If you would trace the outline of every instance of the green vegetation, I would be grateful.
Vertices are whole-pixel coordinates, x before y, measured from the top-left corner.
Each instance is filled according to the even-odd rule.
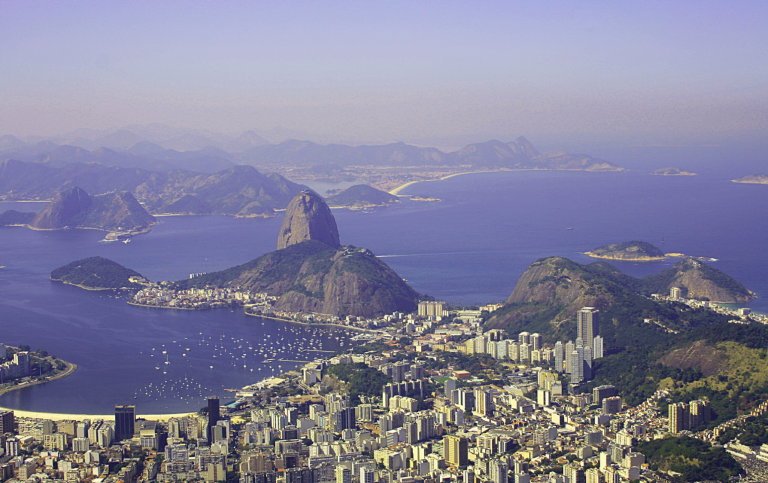
[[[35,217],[37,213],[31,212],[21,212],[14,210],[8,210],[0,213],[0,226],[15,225],[25,225],[31,222]]]
[[[649,299],[645,296],[659,291],[659,287],[669,280],[683,266],[677,263],[671,272],[638,279],[625,274],[606,262],[600,262],[583,265],[564,258],[540,259],[530,267],[538,269],[543,265],[544,271],[528,283],[528,287],[522,287],[533,301],[521,301],[508,304],[493,313],[489,321],[491,327],[503,329],[512,336],[522,331],[539,332],[549,341],[575,339],[575,311],[587,304],[595,304],[601,311],[601,331],[607,353],[623,350],[627,346],[653,346],[669,338],[676,332],[685,332],[718,323],[727,322],[730,318],[706,309],[693,309],[681,303],[660,303]],[[715,269],[707,268],[707,273],[714,273]],[[716,271],[731,280],[729,276]]]
[[[175,285],[181,289],[200,288],[207,286],[213,286],[222,287],[240,278],[247,272],[252,272],[248,281],[252,281],[258,289],[263,289],[279,282],[293,280],[298,276],[302,267],[306,263],[314,268],[311,272],[323,270],[337,251],[322,242],[310,240],[290,246],[284,249],[268,253],[244,264],[220,271],[203,275],[194,279],[177,281]]]
[[[768,327],[760,325],[745,325],[718,323],[673,337],[669,337],[653,346],[631,348],[595,361],[595,376],[589,387],[605,384],[615,385],[628,405],[637,405],[649,397],[661,387],[671,390],[671,402],[677,402],[704,399],[710,400],[712,418],[707,426],[711,428],[752,409],[768,396],[768,370],[765,366],[765,361],[768,356]],[[709,367],[711,375],[707,376],[702,372],[700,360],[690,360],[695,356],[690,347],[698,341],[706,341],[706,345],[699,350],[706,355],[711,355],[715,350],[722,354],[722,361],[715,367]],[[687,364],[697,364],[686,368],[677,357],[684,357]],[[680,351],[680,356],[670,357],[674,350]],[[667,403],[661,403],[660,409],[665,412]]]
[[[643,453],[652,469],[666,472],[670,471],[680,473],[681,477],[675,477],[672,481],[692,482],[696,481],[713,480],[728,482],[731,477],[744,474],[744,470],[738,462],[722,448],[717,448],[696,439],[687,437],[672,438],[642,442],[636,447],[637,451]]]
[[[353,364],[341,364],[329,366],[326,373],[334,376],[348,384],[348,394],[351,399],[351,405],[356,405],[360,403],[360,396],[381,397],[383,386],[392,382],[392,378],[377,370],[368,366],[363,363],[355,363]]]
[[[143,278],[142,275],[115,262],[99,256],[76,261],[51,271],[51,279],[93,289],[116,289],[125,288],[138,289],[142,286],[128,280],[132,277]]]
[[[739,282],[723,272],[697,260],[685,259],[678,262],[671,268],[654,275],[649,275],[640,279],[642,283],[640,292],[645,295],[649,295],[653,293],[667,293],[670,287],[674,284],[680,273],[682,273],[692,270],[698,270],[702,278],[725,290],[733,297],[749,297],[749,291]]]

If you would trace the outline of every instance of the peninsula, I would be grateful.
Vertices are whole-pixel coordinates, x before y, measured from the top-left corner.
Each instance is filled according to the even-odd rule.
[[[17,390],[63,378],[71,374],[77,369],[77,365],[59,359],[50,355],[44,350],[31,351],[30,346],[22,345],[16,347],[0,345],[0,367],[0,377],[3,382],[0,385],[0,395]]]
[[[73,285],[89,290],[112,290],[117,289],[138,290],[148,283],[142,275],[111,260],[96,256],[72,262],[51,272],[51,280]]]

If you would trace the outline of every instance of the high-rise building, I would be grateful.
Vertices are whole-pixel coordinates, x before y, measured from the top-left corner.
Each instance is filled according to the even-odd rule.
[[[215,397],[208,398],[208,422],[207,426],[206,437],[209,441],[213,441],[211,432],[212,428],[216,425],[220,418],[220,402],[218,397],[214,396]]]
[[[454,466],[466,466],[468,459],[468,443],[466,439],[455,435],[446,435],[443,440],[444,444],[444,457],[445,461]]]
[[[489,464],[489,472],[490,480],[494,483],[508,483],[508,466],[505,461],[499,460],[492,460]]]
[[[530,343],[532,346],[532,350],[539,350],[542,348],[543,344],[543,337],[538,333],[533,333],[530,337]]]
[[[583,343],[592,347],[595,336],[599,335],[599,310],[592,307],[584,307],[577,312],[577,336],[582,339]]]
[[[616,414],[620,412],[622,407],[622,402],[621,397],[617,396],[612,397],[607,397],[602,400],[602,406],[603,414]]]
[[[454,379],[446,379],[444,383],[444,396],[448,398],[450,398],[451,391],[455,390],[456,388],[456,380]]]
[[[375,471],[367,466],[360,467],[359,480],[360,483],[374,483],[375,479]]]
[[[669,423],[668,429],[670,433],[677,434],[682,431],[690,428],[689,419],[689,409],[688,404],[682,402],[675,404],[670,404],[668,408]]]
[[[7,433],[15,433],[15,416],[13,411],[3,410],[5,411],[0,411],[0,435]]]
[[[584,351],[583,347],[576,347],[571,353],[568,362],[569,366],[568,371],[571,376],[571,384],[577,384],[584,381]]]
[[[475,389],[474,393],[475,399],[475,413],[485,416],[493,416],[492,405],[492,398],[491,393],[487,391],[482,389]]]
[[[601,359],[604,355],[604,342],[602,337],[598,335],[593,340],[592,351],[593,349],[593,359]]]
[[[618,392],[615,386],[611,385],[604,385],[593,388],[593,404],[602,404],[602,401],[606,398],[616,396]]]
[[[526,332],[520,332],[518,336],[518,342],[521,344],[526,343],[524,344],[529,344],[530,342],[530,333]]]
[[[442,317],[445,310],[445,302],[433,301],[423,301],[418,304],[418,316],[437,317]]]
[[[349,467],[338,465],[335,470],[336,478],[336,483],[351,483],[352,477],[351,471]]]
[[[115,405],[115,436],[119,442],[120,441],[133,438],[135,429],[136,414],[134,405]]]
[[[693,429],[701,424],[710,421],[710,408],[709,401],[703,400],[690,401],[689,407],[690,421],[690,428]]]
[[[555,344],[554,354],[555,362],[555,370],[558,372],[563,372],[564,368],[564,349],[563,345],[561,341],[557,341]]]
[[[19,371],[19,375],[23,377],[31,375],[31,364],[29,352],[25,351],[20,351],[14,354],[14,364],[18,365]]]

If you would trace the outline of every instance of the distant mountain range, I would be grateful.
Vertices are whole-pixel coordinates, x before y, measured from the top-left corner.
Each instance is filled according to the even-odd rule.
[[[585,154],[575,154],[560,150],[541,153],[523,136],[509,143],[493,140],[482,143],[471,144],[456,152],[446,153],[434,147],[421,147],[400,143],[354,146],[338,144],[323,144],[293,139],[273,145],[253,131],[249,131],[236,138],[227,138],[212,133],[184,132],[157,125],[152,129],[137,127],[104,133],[88,130],[78,130],[63,136],[47,139],[29,139],[25,142],[11,135],[0,136],[0,160],[9,159],[39,163],[58,167],[77,162],[162,171],[181,169],[212,173],[240,164],[262,167],[295,167],[327,169],[332,167],[379,166],[402,167],[428,167],[435,166],[480,168],[543,169],[605,171],[622,171],[621,167]]]
[[[39,163],[7,160],[0,162],[0,199],[13,200],[53,199],[60,193],[74,187],[79,187],[89,193],[101,194],[127,190],[152,213],[169,213],[200,214],[211,213],[242,216],[272,216],[274,208],[284,208],[296,193],[306,188],[274,173],[263,174],[250,166],[235,166],[213,174],[205,174],[191,171],[179,170],[160,172],[136,168],[106,166],[99,164],[74,163],[59,167]]]

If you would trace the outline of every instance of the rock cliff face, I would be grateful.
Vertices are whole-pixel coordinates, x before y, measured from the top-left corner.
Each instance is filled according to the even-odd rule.
[[[295,244],[310,240],[320,241],[333,248],[341,247],[337,225],[331,211],[323,199],[313,191],[305,190],[296,195],[289,204],[286,211],[279,231],[277,247],[279,250]]]
[[[79,187],[74,187],[61,193],[30,222],[29,226],[34,229],[90,228],[127,231],[142,230],[150,227],[156,221],[129,192],[122,192],[106,194],[92,197]]]
[[[62,192],[36,216],[30,224],[30,227],[38,229],[60,229],[66,227],[72,227],[79,226],[85,219],[86,214],[93,202],[90,196],[83,190],[78,187],[74,187],[70,189]]]
[[[653,287],[658,293],[667,294],[672,287],[683,288],[685,297],[716,302],[733,303],[744,303],[754,298],[754,294],[745,288],[742,284],[726,274],[698,260],[692,259],[684,259],[677,263],[671,268],[655,276],[646,277],[646,280],[655,282]]]

